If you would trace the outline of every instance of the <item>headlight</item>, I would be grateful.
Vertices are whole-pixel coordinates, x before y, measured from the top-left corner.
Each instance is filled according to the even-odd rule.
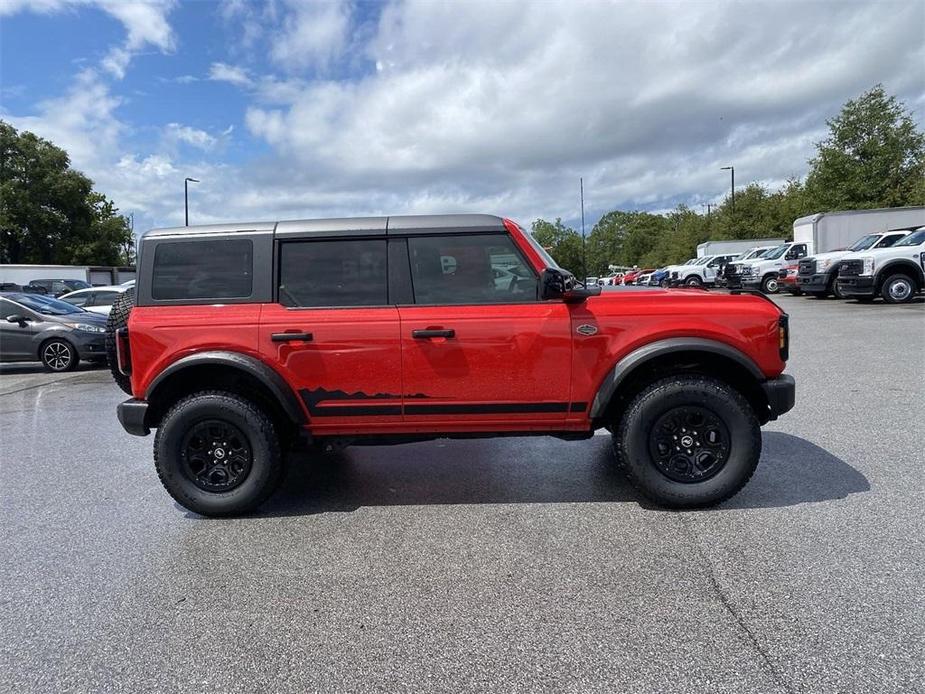
[[[105,328],[94,325],[82,323],[66,323],[66,325],[77,330],[92,333],[104,333],[106,332]]]
[[[866,257],[862,259],[863,265],[861,275],[872,275],[874,271],[874,258],[870,257]]]
[[[833,262],[833,259],[827,259],[823,260],[816,260],[816,272],[823,272],[830,268]]]

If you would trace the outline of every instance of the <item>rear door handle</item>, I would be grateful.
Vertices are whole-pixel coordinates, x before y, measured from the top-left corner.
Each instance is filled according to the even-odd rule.
[[[271,333],[271,339],[273,342],[302,341],[313,341],[313,334],[305,332],[284,332],[282,333]]]
[[[423,339],[439,337],[448,338],[455,338],[455,329],[421,329],[419,330],[413,330],[411,334],[414,339]]]

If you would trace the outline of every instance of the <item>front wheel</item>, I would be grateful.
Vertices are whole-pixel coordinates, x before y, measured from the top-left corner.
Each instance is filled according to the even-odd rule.
[[[273,422],[266,414],[249,400],[230,393],[207,391],[188,396],[174,405],[163,418],[157,431],[154,444],[155,465],[162,484],[180,505],[198,514],[209,516],[224,516],[241,514],[254,510],[270,496],[278,485],[282,475],[282,460],[279,443]]]
[[[694,275],[687,278],[684,282],[685,285],[689,287],[701,287],[703,283],[699,276]]]
[[[615,453],[631,482],[645,495],[660,505],[675,508],[694,508],[717,504],[733,496],[749,481],[757,466],[761,450],[760,427],[747,400],[737,391],[717,378],[690,375],[662,379],[647,387],[632,400],[619,424],[614,442]]]
[[[881,290],[881,296],[886,302],[891,304],[908,303],[913,299],[916,287],[914,281],[906,275],[898,274],[890,277],[885,281]]]
[[[768,275],[763,280],[761,284],[761,291],[766,294],[777,294],[780,288],[779,282],[777,277],[773,275]]]
[[[40,349],[40,358],[46,370],[52,372],[64,372],[73,370],[78,366],[79,358],[77,351],[68,341],[61,339],[53,339],[44,343]]]

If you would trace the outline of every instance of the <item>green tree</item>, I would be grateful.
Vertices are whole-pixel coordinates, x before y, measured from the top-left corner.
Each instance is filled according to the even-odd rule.
[[[918,130],[911,115],[895,97],[886,95],[883,86],[879,85],[857,98],[846,103],[838,116],[828,121],[829,133],[826,139],[818,143],[816,156],[809,162],[811,166],[806,185],[809,196],[821,211],[899,206],[925,203],[921,196],[922,180],[925,175],[925,134]]]
[[[583,265],[582,240],[580,234],[573,229],[564,225],[559,217],[554,223],[540,218],[534,221],[531,228],[536,241],[547,250],[559,266],[571,272],[577,277],[582,277]]]
[[[113,203],[92,189],[92,181],[82,173],[71,168],[68,155],[64,150],[30,132],[19,132],[6,122],[0,121],[0,262],[10,263],[118,265],[126,261],[124,249],[128,248],[131,237],[128,221],[119,214]]]

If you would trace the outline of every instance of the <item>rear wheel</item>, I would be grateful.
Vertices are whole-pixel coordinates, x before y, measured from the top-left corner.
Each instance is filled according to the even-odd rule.
[[[114,302],[107,320],[105,340],[106,358],[113,378],[118,386],[127,394],[132,394],[130,377],[120,372],[117,365],[116,350],[116,333],[119,329],[127,327],[128,319],[135,302],[135,287],[130,287]]]
[[[772,274],[764,277],[761,284],[761,292],[768,294],[774,294],[778,293],[780,286],[778,278]]]
[[[618,426],[614,443],[616,456],[630,480],[642,493],[660,505],[676,508],[702,507],[716,504],[733,496],[746,484],[756,469],[761,449],[760,427],[747,400],[737,391],[718,379],[693,375],[661,379],[647,387],[632,400]]]
[[[77,367],[79,360],[79,356],[75,348],[67,340],[55,338],[47,341],[43,343],[39,351],[40,358],[46,370],[53,372],[64,372],[73,370]]]
[[[886,302],[894,304],[907,303],[911,301],[915,295],[916,287],[915,283],[909,276],[901,274],[895,274],[886,279],[881,289],[881,296]]]
[[[259,507],[276,489],[282,477],[282,457],[274,423],[266,413],[249,400],[230,393],[207,391],[188,396],[174,405],[163,418],[157,431],[154,444],[155,467],[163,485],[175,500],[190,511],[207,516],[223,516],[247,513]]]

